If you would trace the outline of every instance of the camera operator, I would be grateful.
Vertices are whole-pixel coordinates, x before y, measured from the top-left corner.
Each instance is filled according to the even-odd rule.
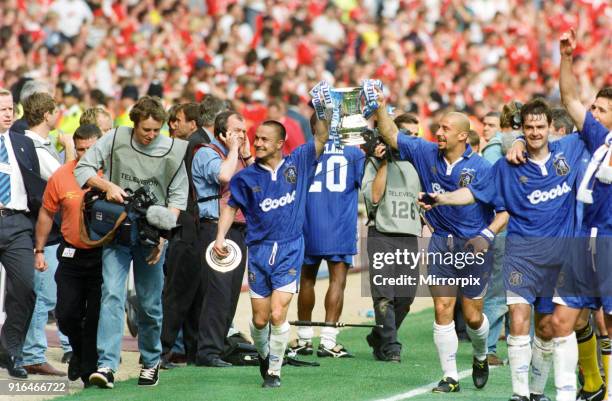
[[[381,270],[374,270],[373,265],[374,254],[381,252],[395,252],[399,250],[417,254],[418,250],[417,236],[421,234],[422,228],[416,200],[421,188],[416,170],[410,162],[399,160],[398,155],[387,154],[389,150],[386,145],[379,141],[367,160],[362,185],[369,220],[367,249],[369,259],[370,287],[373,300],[376,323],[384,327],[375,327],[367,337],[368,344],[373,348],[374,357],[378,360],[385,361],[400,362],[401,344],[398,339],[398,331],[414,299],[414,291],[405,287],[396,289],[391,286],[376,285],[373,280],[374,275],[381,274],[385,277],[397,277],[401,274],[416,274],[419,266],[415,266],[413,271],[399,265],[387,265]],[[418,119],[408,112],[395,118],[395,122],[405,135],[415,135],[418,131]]]
[[[174,225],[180,210],[186,209],[189,185],[183,158],[187,147],[187,141],[172,139],[159,134],[167,116],[160,99],[146,96],[138,100],[129,113],[135,128],[119,127],[113,132],[102,137],[80,160],[75,170],[75,176],[80,186],[88,185],[106,192],[106,201],[124,203],[128,194],[123,188],[137,191],[146,186],[150,188],[150,197],[156,200],[156,205],[166,206]],[[125,235],[120,235],[103,247],[103,280],[101,308],[97,339],[98,349],[98,371],[90,375],[90,382],[102,388],[112,388],[114,384],[114,374],[119,365],[124,322],[125,288],[131,262],[133,261],[135,286],[140,306],[138,319],[139,345],[143,365],[138,381],[138,385],[151,386],[158,384],[161,347],[162,306],[161,299],[165,243],[164,239],[141,238],[137,222],[130,221],[131,228],[122,227]],[[97,176],[98,169],[103,169],[104,177]]]

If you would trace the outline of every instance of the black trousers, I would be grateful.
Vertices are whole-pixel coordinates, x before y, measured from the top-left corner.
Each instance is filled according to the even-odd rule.
[[[200,245],[197,236],[185,235],[184,229],[182,234],[174,237],[170,240],[166,254],[165,263],[165,278],[162,301],[163,305],[163,316],[161,338],[163,356],[168,356],[176,340],[179,331],[183,328],[183,340],[188,363],[194,363],[197,349],[198,325],[203,296],[204,287],[202,281],[202,269]]]
[[[382,353],[387,354],[401,352],[401,344],[398,338],[398,332],[402,323],[409,311],[415,296],[416,287],[405,288],[377,285],[373,282],[374,275],[381,274],[385,277],[398,277],[402,274],[407,274],[416,278],[418,283],[418,267],[414,270],[408,268],[404,265],[386,265],[380,269],[375,269],[372,264],[375,259],[375,253],[391,253],[395,254],[397,250],[418,253],[418,241],[417,237],[404,234],[390,234],[378,232],[372,225],[368,230],[367,248],[369,261],[370,287],[373,301],[376,323],[383,326],[382,328],[376,327],[371,331],[376,345]]]
[[[238,267],[230,272],[222,273],[214,270],[203,260],[204,281],[206,286],[199,322],[199,328],[198,347],[196,364],[205,364],[213,359],[218,357],[222,354],[227,334],[235,314],[245,269],[247,256],[246,245],[244,241],[245,229],[244,225],[233,224],[226,237],[236,242],[242,251],[242,259]],[[202,244],[200,248],[205,251],[209,243],[215,240],[217,231],[217,223],[205,220],[201,225],[200,234]]]
[[[30,323],[36,300],[34,289],[34,259],[32,237],[32,223],[25,214],[18,214],[0,217],[0,260],[6,272],[6,286],[5,309],[7,315],[0,336],[0,352],[16,357],[21,357],[23,345]]]
[[[59,329],[67,336],[73,351],[73,356],[80,358],[80,368],[82,381],[88,381],[89,375],[97,370],[97,333],[101,299],[102,271],[102,248],[88,249],[77,249],[63,241],[57,249],[58,267],[55,276],[57,287],[56,317]],[[70,251],[63,252],[67,248],[75,249],[73,256],[68,258]]]

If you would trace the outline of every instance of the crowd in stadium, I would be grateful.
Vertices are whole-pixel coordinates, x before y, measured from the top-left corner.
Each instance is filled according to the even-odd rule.
[[[134,0],[8,0],[0,8],[0,261],[7,272],[6,318],[0,337],[0,363],[14,379],[27,379],[29,374],[60,376],[111,389],[120,366],[125,304],[132,305],[136,318],[127,317],[139,339],[141,387],[158,385],[160,369],[174,369],[181,363],[220,368],[232,366],[227,348],[243,277],[247,273],[253,316],[249,328],[264,387],[280,387],[283,359],[299,365],[298,354],[347,359],[354,355],[337,340],[347,274],[357,251],[357,198],[363,194],[368,221],[367,248],[370,278],[381,274],[372,262],[384,256],[383,285],[370,281],[376,324],[366,338],[376,360],[401,363],[402,347],[398,332],[417,291],[391,284],[406,268],[386,255],[419,254],[418,241],[426,224],[431,236],[428,255],[452,255],[451,261],[427,259],[429,277],[461,283],[459,294],[428,280],[434,304],[433,336],[443,376],[433,392],[460,392],[457,358],[459,308],[473,349],[472,378],[477,389],[486,386],[490,366],[505,363],[496,356],[496,344],[505,322],[513,401],[545,401],[544,389],[553,366],[558,401],[601,400],[611,393],[609,369],[612,302],[609,267],[612,227],[609,200],[612,177],[612,78],[611,7],[603,1],[369,0],[302,1]],[[362,148],[338,145],[338,104],[326,103],[330,88],[362,86],[366,105],[371,108],[370,136]],[[299,321],[311,322],[317,272],[324,259],[330,272],[319,346],[313,349],[313,326],[303,323],[290,343],[287,310],[296,293]],[[44,326],[54,308],[68,373],[49,364]],[[136,295],[129,301],[125,289],[132,266]],[[580,366],[581,386],[576,386],[576,366]]]
[[[499,2],[472,0],[408,1],[344,0],[274,1],[270,0],[232,1],[213,0],[155,1],[9,0],[0,5],[0,84],[8,89],[26,76],[54,83],[72,83],[78,90],[79,99],[87,106],[103,103],[117,118],[127,107],[120,97],[137,97],[146,93],[161,95],[168,103],[200,100],[205,93],[232,100],[245,116],[249,127],[266,119],[268,99],[282,98],[305,114],[303,107],[309,99],[308,90],[321,79],[327,79],[338,87],[355,85],[363,79],[377,78],[382,80],[394,105],[419,116],[425,133],[429,134],[440,113],[448,107],[464,111],[480,120],[488,110],[497,110],[510,100],[526,101],[537,93],[558,100],[557,80],[559,53],[554,40],[557,34],[575,25],[584,39],[577,51],[582,100],[589,99],[612,78],[607,61],[610,57],[610,8],[602,1],[530,1],[514,0]],[[135,91],[121,92],[127,85],[135,87]]]

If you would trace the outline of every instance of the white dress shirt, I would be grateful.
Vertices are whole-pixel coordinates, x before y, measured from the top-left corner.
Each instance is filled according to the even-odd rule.
[[[0,205],[0,208],[13,209],[23,211],[29,211],[27,204],[27,194],[21,173],[8,132],[0,133],[0,136],[5,137],[4,143],[6,147],[8,155],[10,168],[11,199],[8,205]],[[16,150],[24,152],[23,147]]]

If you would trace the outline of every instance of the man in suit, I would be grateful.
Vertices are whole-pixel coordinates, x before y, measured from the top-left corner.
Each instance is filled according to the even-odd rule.
[[[33,229],[33,222],[40,207],[45,184],[39,174],[39,162],[33,142],[30,138],[11,132],[10,128],[14,118],[13,99],[10,91],[0,88],[0,262],[6,271],[7,281],[7,292],[5,302],[7,316],[0,334],[0,366],[8,370],[10,376],[20,379],[27,379],[27,373],[23,368],[15,366],[16,360],[21,357],[23,345],[35,304],[35,294],[33,290],[34,276],[34,258],[32,237]]]
[[[180,329],[182,331],[184,350],[188,363],[194,363],[197,349],[198,323],[203,295],[203,289],[198,278],[201,272],[200,252],[198,248],[199,236],[199,224],[197,204],[193,190],[191,174],[191,166],[193,158],[193,150],[196,145],[210,142],[204,131],[204,136],[198,135],[198,130],[202,129],[200,113],[200,105],[196,103],[183,103],[178,105],[174,111],[175,117],[173,136],[188,141],[188,149],[184,157],[184,161],[189,179],[189,194],[186,210],[180,212],[177,222],[180,228],[175,231],[168,245],[165,267],[166,274],[163,293],[163,318],[161,335],[162,349],[162,369],[173,368],[171,361],[181,347],[173,347],[178,340]]]

